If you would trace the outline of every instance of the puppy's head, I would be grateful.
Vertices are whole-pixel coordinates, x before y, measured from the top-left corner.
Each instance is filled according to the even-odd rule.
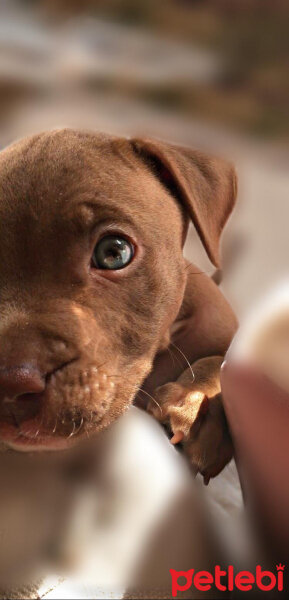
[[[19,449],[59,448],[68,446],[84,434],[89,435],[107,426],[130,404],[143,380],[150,371],[155,354],[169,343],[168,331],[179,311],[186,281],[186,272],[182,248],[190,216],[193,221],[212,261],[218,265],[218,244],[221,231],[233,206],[235,194],[234,176],[230,165],[190,150],[150,140],[129,140],[68,130],[62,130],[39,135],[11,146],[0,154],[0,441]]]

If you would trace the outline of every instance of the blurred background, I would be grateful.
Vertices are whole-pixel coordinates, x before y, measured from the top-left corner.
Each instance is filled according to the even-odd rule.
[[[224,290],[240,317],[269,288],[288,274],[289,238],[288,164],[289,148],[289,8],[287,0],[86,0],[0,0],[0,148],[23,136],[44,130],[68,126],[128,135],[151,135],[223,155],[235,162],[239,178],[239,202],[223,238]],[[232,513],[242,504],[235,477],[229,474],[225,485],[222,476],[210,484],[209,493],[218,498],[223,513]],[[132,522],[131,511],[128,517],[133,528],[146,526],[144,502],[156,503],[151,491],[159,480],[165,491],[163,462],[153,471],[151,466],[156,462],[153,455],[148,472],[154,473],[149,500],[138,483],[144,501]],[[192,226],[185,248],[186,255],[208,273],[213,271]],[[139,468],[143,447],[136,454],[133,440],[135,469],[143,480],[143,467]],[[121,527],[127,528],[127,521],[122,516]],[[168,472],[167,481],[178,480]],[[116,545],[114,549],[120,556],[123,551]],[[119,541],[124,536],[114,529]],[[239,533],[232,538],[240,542]],[[138,443],[145,438],[142,432]]]
[[[2,148],[15,139],[41,130],[66,126],[87,128],[131,135],[144,133],[222,154],[236,163],[240,183],[239,204],[224,237],[225,290],[240,315],[253,300],[287,272],[289,248],[288,157],[289,122],[288,114],[289,84],[288,69],[289,65],[288,4],[285,0],[170,0],[160,2],[150,0],[0,0],[0,144]],[[186,255],[210,273],[212,269],[192,229],[186,247]]]

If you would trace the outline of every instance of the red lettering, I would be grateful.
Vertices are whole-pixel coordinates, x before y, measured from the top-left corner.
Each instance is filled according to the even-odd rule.
[[[207,591],[211,589],[211,584],[212,584],[214,580],[212,574],[206,571],[201,571],[197,573],[196,574],[194,578],[194,585],[198,590],[203,591]]]
[[[283,591],[283,570],[278,570],[277,575],[277,581],[278,591]]]
[[[228,589],[229,591],[233,591],[234,589],[234,570],[232,565],[229,565],[228,568]]]
[[[189,589],[191,587],[192,583],[192,578],[194,573],[194,569],[191,569],[187,571],[177,571],[173,569],[170,569],[170,573],[172,578],[172,594],[174,598],[176,596],[178,591],[185,591]],[[184,585],[180,585],[178,582],[178,577],[185,577],[187,581]]]
[[[273,589],[275,587],[276,583],[276,578],[274,574],[272,572],[268,571],[262,571],[261,566],[257,564],[256,571],[256,583],[259,588],[263,591],[269,591]],[[262,579],[267,576],[270,580],[270,583],[266,584],[262,583]]]
[[[217,589],[221,591],[225,591],[227,590],[226,586],[222,585],[220,581],[220,577],[222,576],[226,576],[226,571],[222,571],[219,565],[216,565],[215,570],[215,584]]]
[[[220,565],[215,565],[215,577],[209,571],[200,571],[195,574],[195,570],[191,569],[187,571],[178,571],[174,569],[170,569],[172,581],[172,596],[176,597],[178,592],[182,592],[186,591],[191,587],[193,582],[196,589],[200,591],[210,591],[214,583],[217,590],[224,591],[232,591],[236,588],[241,591],[251,591],[254,583],[261,591],[271,591],[277,585],[278,591],[283,591],[284,587],[283,577],[284,565],[279,564],[277,567],[277,573],[276,575],[270,571],[265,570],[263,571],[260,565],[256,565],[256,577],[249,571],[240,571],[235,575],[233,565],[228,565],[228,572],[221,569]],[[228,587],[226,587],[225,582],[221,583],[221,577],[228,577]],[[186,582],[182,583],[178,579],[184,578]]]
[[[241,571],[236,575],[235,580],[235,585],[239,590],[243,591],[247,591],[252,590],[252,585],[255,581],[253,574],[248,571]]]

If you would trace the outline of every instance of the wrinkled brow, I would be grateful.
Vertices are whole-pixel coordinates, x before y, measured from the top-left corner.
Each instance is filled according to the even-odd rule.
[[[133,226],[134,222],[122,208],[116,205],[112,205],[108,202],[104,200],[98,200],[96,201],[83,201],[63,211],[63,217],[72,224],[75,229],[86,231],[90,230],[98,224],[105,222],[112,222],[126,225]]]

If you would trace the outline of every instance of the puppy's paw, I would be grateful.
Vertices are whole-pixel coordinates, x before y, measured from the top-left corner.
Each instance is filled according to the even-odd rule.
[[[156,404],[150,403],[148,410],[161,422],[169,425],[173,435],[171,440],[173,444],[181,443],[190,461],[194,474],[199,472],[203,475],[205,484],[209,482],[210,478],[216,476],[232,458],[233,450],[224,412],[220,393],[213,396],[206,395],[205,391],[193,386],[191,390],[177,382],[166,384],[158,388],[155,393]]]
[[[233,447],[222,403],[221,395],[219,393],[216,397],[206,399],[206,408],[201,409],[196,420],[193,424],[189,434],[184,441],[184,446],[185,452],[189,458],[195,472],[199,472],[203,475],[206,486],[211,478],[217,476],[231,459],[233,455]]]

